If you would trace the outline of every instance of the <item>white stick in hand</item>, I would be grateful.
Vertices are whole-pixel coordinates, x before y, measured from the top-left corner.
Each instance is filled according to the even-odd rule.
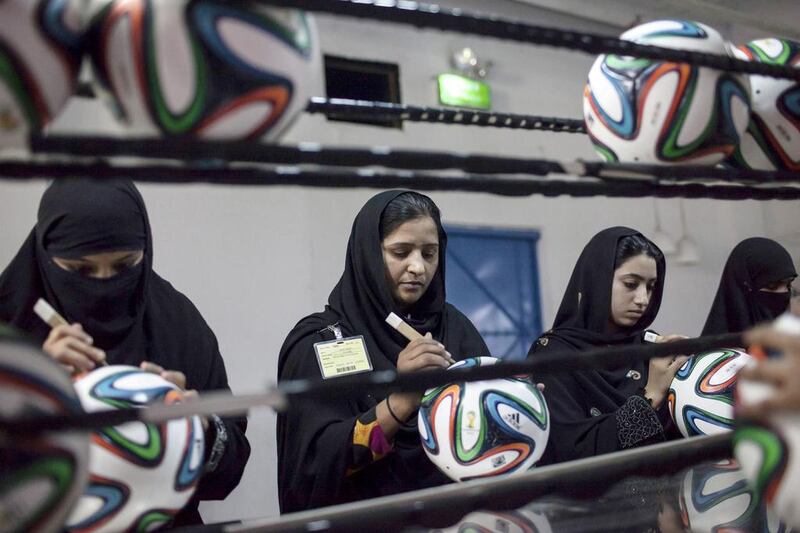
[[[39,298],[33,308],[35,313],[46,323],[52,328],[63,325],[68,325],[68,323],[48,302],[41,298]]]
[[[407,340],[411,341],[424,337],[422,335],[400,317],[393,312],[392,312],[386,317],[385,321],[404,336]],[[448,352],[445,352],[448,356],[446,358],[451,364],[456,362]]]
[[[385,318],[386,322],[403,335],[407,340],[412,341],[424,337],[400,317],[393,312],[392,312]]]
[[[33,308],[34,312],[46,323],[52,328],[64,325],[69,325],[67,321],[45,300],[43,298],[39,298]],[[102,366],[107,366],[108,364],[105,360],[98,362]]]

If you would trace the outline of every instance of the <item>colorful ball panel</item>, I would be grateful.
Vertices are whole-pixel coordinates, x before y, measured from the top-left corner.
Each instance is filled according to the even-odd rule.
[[[769,170],[782,169],[796,171],[800,170],[800,84],[791,80],[779,79],[762,76],[753,75],[749,77],[751,87],[752,111],[749,123],[740,145],[729,162],[735,166],[746,168]],[[733,50],[734,54],[741,59],[776,65],[800,67],[800,42],[785,39],[770,38],[752,41]]]
[[[596,150],[605,160],[643,163],[712,164],[720,162],[733,153],[747,124],[749,113],[749,89],[746,77],[706,68],[613,55],[600,55],[590,70],[583,100],[585,125]],[[694,50],[725,55],[729,53],[728,45],[717,31],[701,23],[681,20],[659,20],[638,26],[622,34],[621,39],[643,44]]]
[[[3,439],[0,451],[0,531],[60,531],[69,512],[84,490],[88,474],[89,439],[86,433],[64,431],[31,436],[15,435],[13,439]],[[33,346],[7,337],[0,337],[0,419],[12,420],[22,415],[46,414],[50,415],[79,414],[82,409],[69,377],[59,366]]]
[[[90,483],[69,519],[68,528],[74,531],[103,531],[136,530],[145,523],[152,527],[167,524],[190,499],[202,472],[204,453],[204,433],[198,416],[157,424],[133,422],[96,431],[91,434],[90,467]],[[145,372],[135,367],[118,365],[100,368],[78,379],[75,386],[85,409],[90,412],[102,410],[137,408],[160,403],[171,404],[181,401],[180,388],[157,375]]]
[[[94,16],[89,38],[95,76],[100,92],[105,95],[117,117],[135,134],[194,137],[208,140],[275,139],[306,106],[309,98],[320,91],[322,75],[321,57],[315,23],[311,16],[299,10],[275,8],[254,0],[234,3],[218,0],[116,0],[106,5]]]
[[[76,83],[82,45],[79,6],[79,0],[5,0],[0,3],[0,148],[8,147],[17,148],[24,146],[29,133],[39,131],[50,123],[62,108],[73,91]]]
[[[423,397],[418,417],[418,425],[423,447],[430,460],[444,473],[452,479],[459,481],[508,473],[522,473],[534,465],[544,452],[549,434],[549,413],[543,396],[533,383],[525,379],[510,378],[483,382],[455,383],[427,391]],[[498,358],[481,357],[464,360],[452,365],[451,369],[497,364]]]
[[[680,432],[685,436],[718,434],[733,429],[733,393],[738,373],[752,358],[746,353],[737,349],[724,349],[695,355],[683,365],[674,378],[668,391],[668,401],[670,413]]]
[[[718,463],[701,465],[689,469],[683,479],[679,496],[679,503],[684,526],[690,531],[704,532],[729,531],[752,531],[751,526],[766,522],[766,516],[759,504],[758,500],[750,489],[738,464],[731,460],[725,460]]]
[[[797,496],[800,489],[800,415],[793,413],[775,413],[767,421],[739,420],[733,435],[734,453],[741,465],[744,473],[756,492],[763,498],[769,509],[788,525],[794,528],[800,528],[800,501]],[[770,385],[742,380],[737,387],[737,402],[746,405],[768,397],[775,392]]]

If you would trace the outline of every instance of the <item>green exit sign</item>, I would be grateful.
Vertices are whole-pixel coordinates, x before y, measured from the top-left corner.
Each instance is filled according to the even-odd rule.
[[[487,110],[491,108],[491,90],[487,83],[462,76],[454,74],[442,74],[437,77],[439,94],[439,100],[442,105],[473,108]]]

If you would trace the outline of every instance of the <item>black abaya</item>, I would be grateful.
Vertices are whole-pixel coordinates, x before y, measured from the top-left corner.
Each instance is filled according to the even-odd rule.
[[[146,360],[186,375],[188,389],[203,391],[228,389],[226,370],[215,336],[191,301],[153,271],[152,239],[144,201],[132,182],[125,181],[62,180],[54,182],[46,191],[41,201],[36,225],[18,253],[0,277],[0,319],[32,335],[42,343],[51,329],[34,314],[33,307],[39,298],[47,299],[69,322],[79,322],[105,352],[110,364],[138,365]],[[193,501],[176,517],[175,524],[201,523],[197,508],[199,500],[223,500],[238,484],[250,453],[250,446],[245,436],[246,418],[223,419],[228,439],[224,453],[216,468],[202,477]],[[77,258],[95,253],[144,249],[144,258],[140,265],[106,280],[97,280],[63,270],[53,262],[52,257]],[[213,442],[215,435],[209,433],[208,442]]]
[[[648,380],[648,363],[638,363],[620,368],[545,375],[541,379],[552,422],[550,438],[542,463],[558,462],[593,456],[664,439],[664,424],[669,419],[666,409],[653,410],[640,392]],[[663,254],[657,262],[657,277],[647,309],[635,325],[620,333],[608,333],[612,286],[618,241],[627,236],[640,235],[637,231],[623,227],[613,227],[602,231],[593,237],[583,250],[574,269],[551,330],[542,335],[531,347],[528,357],[533,358],[543,352],[581,351],[592,348],[640,343],[645,330],[656,317],[663,293],[665,270]]]
[[[279,415],[277,427],[278,461],[278,481],[281,512],[286,513],[439,485],[448,481],[424,455],[417,429],[401,428],[395,436],[393,452],[358,471],[348,475],[353,430],[357,419],[387,397],[365,393],[351,401],[332,397],[326,403],[300,404],[287,414]],[[394,303],[385,279],[379,227],[381,216],[387,205],[404,191],[387,191],[377,195],[367,202],[355,219],[348,244],[344,274],[331,293],[325,310],[302,319],[289,334],[280,352],[278,375],[280,381],[296,379],[320,379],[321,375],[313,347],[314,343],[335,339],[328,326],[338,325],[344,337],[363,335],[374,371],[395,370],[398,355],[408,342],[384,321],[389,312],[401,314]],[[457,359],[489,354],[482,338],[469,320],[446,301],[444,288],[446,236],[439,227],[439,268],[427,291],[404,318],[422,334],[429,332]]]

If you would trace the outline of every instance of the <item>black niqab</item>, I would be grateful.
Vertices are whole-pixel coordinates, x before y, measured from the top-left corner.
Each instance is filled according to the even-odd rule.
[[[430,332],[434,338],[442,342],[456,359],[489,354],[485,343],[468,319],[445,301],[445,259],[447,239],[443,229],[439,228],[439,266],[434,278],[420,301],[405,313],[400,312],[387,285],[379,229],[382,214],[387,205],[398,196],[409,191],[395,190],[380,193],[369,200],[355,218],[347,247],[344,272],[330,295],[325,310],[302,319],[289,334],[280,352],[278,368],[279,380],[321,378],[312,344],[334,338],[325,328],[338,323],[344,336],[363,335],[374,370],[395,370],[398,355],[409,342],[384,321],[391,311],[401,315],[422,334]],[[395,438],[394,451],[354,475],[346,475],[352,431],[358,417],[377,405],[386,395],[365,394],[353,400],[332,399],[324,404],[300,405],[288,414],[278,416],[277,430],[280,509],[284,513],[389,494],[446,483],[447,479],[425,458],[416,429],[399,431]]]
[[[155,276],[152,270],[152,238],[143,199],[132,183],[124,181],[62,180],[53,183],[45,192],[40,203],[36,225],[16,256],[0,277],[0,317],[42,339],[46,338],[50,328],[33,313],[33,305],[42,297],[70,322],[79,322],[94,339],[96,345],[106,350],[109,362],[135,364],[144,359],[145,350],[144,319],[148,292]],[[53,257],[73,259],[97,253],[144,250],[144,257],[140,264],[108,279],[93,279],[76,272],[68,272],[54,263]]]
[[[790,293],[770,293],[758,290],[767,286],[797,275],[791,256],[785,248],[771,239],[756,237],[741,241],[732,251],[725,265],[717,292],[702,332],[703,336],[744,331],[761,322],[772,320],[787,310],[790,302]]]
[[[137,366],[146,359],[167,369],[182,371],[186,376],[188,389],[207,390],[228,389],[227,376],[216,338],[192,302],[152,270],[153,252],[152,239],[146,210],[142,197],[131,181],[69,179],[54,182],[43,195],[36,225],[15,257],[0,276],[0,319],[32,335],[43,343],[51,329],[32,311],[36,301],[43,297],[70,321],[80,322],[84,328],[105,351],[109,364],[127,364]],[[249,455],[249,445],[245,436],[246,418],[224,419],[229,439],[226,451],[216,470],[204,476],[192,502],[184,510],[173,525],[201,522],[196,506],[199,499],[222,499],[238,484]],[[108,279],[91,279],[76,272],[67,272],[53,262],[52,257],[77,258],[102,252],[144,250],[144,258],[138,266]]]

